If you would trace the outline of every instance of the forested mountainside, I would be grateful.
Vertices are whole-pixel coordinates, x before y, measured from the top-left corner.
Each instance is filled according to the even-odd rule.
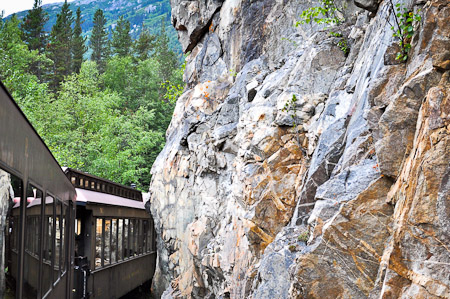
[[[151,208],[158,232],[158,269],[153,282],[154,291],[166,298],[321,298],[450,298],[450,4],[448,0],[328,0],[308,1],[270,0],[172,0],[172,19],[184,51],[190,51],[184,73],[189,86],[178,100],[167,134],[167,143],[152,167]]]
[[[36,0],[33,9],[20,19],[16,15],[0,20],[0,78],[61,165],[81,170],[125,185],[136,184],[140,190],[146,190],[151,179],[150,168],[165,142],[165,132],[172,116],[174,100],[184,87],[182,79],[184,57],[170,46],[169,29],[165,22],[155,21],[157,16],[168,17],[168,11],[160,1],[154,11],[151,2],[113,1],[80,1],[69,4],[46,6],[50,16],[40,5],[40,1]],[[140,9],[144,11],[146,6],[148,12],[142,13],[140,23],[157,24],[157,28],[146,27],[137,34],[135,29],[125,17]],[[91,24],[92,35],[84,37],[82,29],[87,21]],[[56,13],[57,17],[52,26],[51,19]],[[104,6],[105,12],[95,5]]]
[[[177,52],[181,51],[175,30],[170,24],[171,13],[170,0],[76,0],[69,3],[71,10],[76,11],[78,7],[83,12],[81,16],[83,21],[81,25],[84,36],[90,37],[93,26],[93,17],[97,9],[102,9],[107,20],[106,27],[109,33],[115,26],[120,16],[129,21],[131,26],[130,34],[134,39],[139,35],[144,25],[148,28],[152,34],[157,34],[161,28],[161,20],[163,19],[166,24],[170,47]],[[42,6],[47,13],[49,19],[44,28],[48,33],[56,22],[57,16],[63,4],[62,0],[60,3],[48,4]],[[16,13],[18,19],[23,19],[27,13],[27,11]]]

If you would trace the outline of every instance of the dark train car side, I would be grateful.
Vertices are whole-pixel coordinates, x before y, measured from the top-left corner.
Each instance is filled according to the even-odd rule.
[[[154,273],[156,258],[155,233],[153,219],[145,210],[141,192],[129,187],[112,182],[95,176],[71,169],[65,169],[66,174],[76,188],[77,196],[77,214],[75,226],[75,280],[74,284],[75,292],[75,298],[118,298],[151,280]]]
[[[4,251],[0,251],[0,297],[9,298],[72,298],[73,251],[75,207],[76,194],[75,190],[42,140],[25,117],[4,86],[0,82],[0,210],[1,214],[0,231],[0,243],[4,245]]]

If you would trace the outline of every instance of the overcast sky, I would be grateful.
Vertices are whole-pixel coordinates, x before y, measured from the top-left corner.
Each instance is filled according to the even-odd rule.
[[[13,13],[31,9],[33,7],[34,1],[35,0],[0,0],[0,12],[3,11],[5,12],[4,16],[7,16]],[[42,4],[64,2],[64,0],[42,0]],[[74,0],[68,0],[68,2],[72,2]]]

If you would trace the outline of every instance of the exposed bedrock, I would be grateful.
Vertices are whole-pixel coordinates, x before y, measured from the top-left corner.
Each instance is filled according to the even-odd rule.
[[[0,269],[5,269],[5,241],[6,221],[6,217],[10,208],[10,203],[13,196],[11,185],[11,181],[10,174],[0,169]],[[1,271],[0,276],[0,296],[2,299],[4,295],[3,293],[5,289],[5,271]]]
[[[338,3],[346,20],[343,24],[329,28],[313,25],[294,26],[303,10],[319,4],[308,1],[265,0],[255,1],[231,0],[181,1],[172,0],[172,18],[184,50],[189,52],[185,74],[187,88],[178,100],[167,134],[167,142],[152,168],[151,208],[158,234],[158,269],[152,284],[155,295],[169,298],[450,298],[450,3],[444,0],[406,1],[404,6],[421,15],[422,20],[415,25],[408,60],[404,64],[394,59],[399,48],[390,26],[396,22],[388,1],[344,1]],[[350,51],[345,54],[338,45],[341,38],[331,35],[329,31],[340,32],[346,38]]]

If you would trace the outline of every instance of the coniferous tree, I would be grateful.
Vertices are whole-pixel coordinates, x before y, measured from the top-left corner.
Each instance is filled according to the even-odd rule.
[[[23,33],[22,36],[23,41],[28,45],[29,50],[37,50],[39,54],[43,54],[47,45],[47,37],[43,27],[48,20],[48,16],[46,12],[42,9],[42,0],[35,0],[34,3],[33,8],[30,10],[28,12],[20,26]],[[31,73],[35,74],[42,83],[45,74],[45,70],[43,70],[45,64],[38,60],[30,64],[30,69]]]
[[[176,55],[176,53],[169,48],[169,38],[166,33],[165,28],[165,23],[163,18],[161,21],[161,31],[156,42],[155,55],[159,63],[159,74],[163,81],[164,82],[170,80],[173,72],[178,66],[178,61]]]
[[[81,23],[82,25],[81,16],[81,11],[79,7],[76,12],[75,25],[73,31],[72,44],[73,64],[72,68],[73,72],[79,73],[83,60],[83,55],[87,52],[87,48],[85,44],[87,38],[82,36],[82,32]]]
[[[128,56],[131,51],[132,42],[131,37],[129,34],[130,28],[130,22],[122,17],[124,16],[120,16],[112,36],[112,40],[111,44],[113,49],[113,53],[118,55],[120,57]]]
[[[134,52],[137,58],[142,61],[148,59],[151,53],[154,49],[156,40],[156,36],[151,34],[148,29],[148,28],[143,25],[142,31],[141,32],[138,38],[134,43]]]
[[[21,29],[23,32],[23,40],[28,46],[29,50],[38,50],[39,55],[43,53],[47,44],[47,38],[44,29],[44,25],[48,20],[48,16],[46,12],[42,9],[42,0],[35,0],[34,2],[33,9],[29,10],[22,23],[21,24]]]
[[[96,62],[99,69],[100,73],[103,73],[106,65],[106,59],[108,58],[109,54],[108,35],[105,28],[106,22],[106,18],[105,18],[102,10],[98,9],[95,13],[93,23],[94,23],[90,40],[90,46],[93,51],[91,55],[91,60]]]
[[[73,21],[72,13],[66,0],[63,5],[60,12],[57,16],[56,22],[51,31],[49,49],[50,57],[53,61],[53,72],[50,84],[53,91],[56,91],[59,85],[65,77],[71,73],[72,67],[72,53],[71,49],[72,43],[72,30],[71,26]]]

